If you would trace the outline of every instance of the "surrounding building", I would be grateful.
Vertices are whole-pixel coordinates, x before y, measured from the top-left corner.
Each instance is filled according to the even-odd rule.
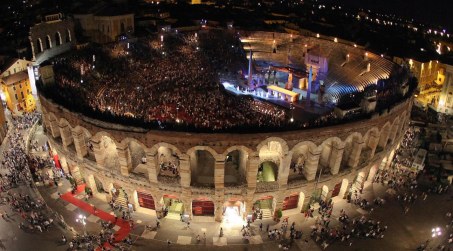
[[[0,102],[0,144],[2,144],[2,143],[5,138],[7,131],[7,124],[3,102]]]
[[[2,90],[7,107],[13,112],[29,112],[34,111],[36,107],[36,103],[34,98],[32,94],[32,89],[30,84],[29,76],[27,71],[23,71],[10,75],[1,79]]]
[[[74,14],[74,18],[78,27],[80,27],[84,35],[89,37],[91,41],[99,43],[105,43],[117,41],[123,38],[129,37],[133,34],[135,29],[134,22],[134,13],[121,9],[118,7],[109,6],[100,10],[86,13]]]
[[[418,80],[418,85],[419,93],[417,97],[417,101],[421,104],[426,107],[429,105],[435,109],[438,107],[440,99],[441,93],[445,80],[445,73],[446,65],[436,60],[432,60],[420,61],[412,59],[407,59],[398,57],[394,57],[393,61],[398,64],[405,64],[409,65],[411,72]]]
[[[451,65],[445,64],[444,81],[437,108],[437,112],[442,112],[448,114],[453,114],[453,66]]]
[[[46,15],[41,20],[41,22],[36,24],[30,28],[29,38],[31,45],[33,60],[37,66],[48,59],[71,49],[71,47],[75,44],[74,25],[73,20],[64,17],[60,12],[56,14]]]

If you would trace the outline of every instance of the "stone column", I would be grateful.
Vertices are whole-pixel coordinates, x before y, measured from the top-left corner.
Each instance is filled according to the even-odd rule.
[[[353,140],[351,147],[352,147],[347,165],[352,168],[356,168],[359,162],[363,146],[364,146],[364,142],[354,141]]]
[[[218,189],[223,189],[224,187],[225,166],[225,160],[223,159],[221,160],[216,160],[215,165],[214,174],[214,178],[215,188]]]
[[[118,154],[119,162],[120,166],[120,170],[121,174],[125,176],[129,176],[129,173],[132,169],[132,164],[130,152],[128,146],[129,145],[126,145],[118,144],[116,149]]]
[[[310,148],[307,154],[307,158],[305,161],[305,163],[303,171],[304,175],[308,181],[311,181],[315,179],[316,177],[316,173],[318,168],[320,156],[320,153],[321,151],[317,149],[312,151]]]
[[[384,169],[388,169],[390,166],[392,162],[393,156],[394,158],[395,150],[393,150],[388,154],[386,163],[385,164]]]
[[[62,139],[63,146],[66,151],[68,151],[68,146],[73,142],[71,130],[68,124],[59,127],[60,134]]]
[[[287,154],[288,155],[283,156],[280,163],[278,176],[278,180],[279,186],[286,186],[288,182],[289,170],[290,170],[291,156]]]
[[[223,204],[225,200],[224,189],[216,188],[215,191],[214,205],[215,207],[214,215],[215,219],[217,222],[221,222],[223,217]]]
[[[379,142],[379,137],[376,135],[370,134],[369,137],[369,144],[368,144],[371,149],[370,158],[371,159],[375,154],[375,152]]]
[[[82,130],[78,131],[79,130],[73,130],[72,133],[73,140],[77,155],[77,156],[79,159],[83,159],[84,156],[87,155],[87,146],[84,138],[85,136],[83,131]]]
[[[190,187],[183,187],[181,193],[181,199],[184,205],[184,213],[189,215],[192,219],[192,205],[191,207],[192,199],[192,195]]]
[[[104,150],[101,145],[102,144],[101,140],[92,138],[90,141],[91,145],[93,146],[93,150],[95,157],[96,162],[99,166],[104,167]]]
[[[51,117],[49,119],[49,123],[51,131],[52,137],[55,138],[59,136],[60,136],[60,132],[58,122],[55,118]]]
[[[246,173],[247,171],[247,178],[246,176],[248,187],[251,188],[256,188],[257,178],[257,174],[260,160],[258,155],[251,155],[249,156],[249,160],[247,163],[247,168]]]
[[[181,187],[186,188],[190,188],[191,179],[191,175],[190,164],[188,156],[184,154],[180,156],[180,161],[179,159],[180,167],[180,177]]]
[[[157,172],[158,165],[156,155],[157,157],[157,152],[155,153],[146,152],[146,161],[147,159],[146,165],[148,170],[148,174],[149,180],[152,186],[157,186],[158,181],[157,178],[158,173]]]
[[[344,145],[337,145],[337,143],[335,143],[332,145],[331,152],[329,159],[329,165],[331,169],[331,172],[333,175],[338,174],[341,163],[342,157],[343,157]]]

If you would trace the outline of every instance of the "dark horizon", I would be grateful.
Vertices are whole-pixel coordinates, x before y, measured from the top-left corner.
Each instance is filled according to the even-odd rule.
[[[350,7],[368,9],[372,11],[389,14],[394,14],[398,16],[409,18],[413,18],[415,22],[419,22],[424,24],[436,26],[441,26],[449,31],[453,30],[453,16],[448,14],[448,6],[452,4],[451,0],[382,0],[378,1],[374,0],[324,0],[327,2],[342,5],[346,7]]]

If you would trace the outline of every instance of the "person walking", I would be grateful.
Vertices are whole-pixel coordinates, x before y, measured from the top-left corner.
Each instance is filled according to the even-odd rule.
[[[260,232],[262,232],[263,225],[264,224],[260,223],[259,228],[260,228]]]

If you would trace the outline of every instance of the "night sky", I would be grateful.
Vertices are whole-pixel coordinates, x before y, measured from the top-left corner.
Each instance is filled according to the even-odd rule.
[[[324,0],[327,2],[340,4],[344,6],[348,6],[360,8],[364,8],[377,11],[384,13],[394,14],[414,18],[415,21],[419,21],[423,23],[437,25],[447,28],[451,32],[453,29],[453,15],[451,15],[451,11],[453,8],[453,0]]]

